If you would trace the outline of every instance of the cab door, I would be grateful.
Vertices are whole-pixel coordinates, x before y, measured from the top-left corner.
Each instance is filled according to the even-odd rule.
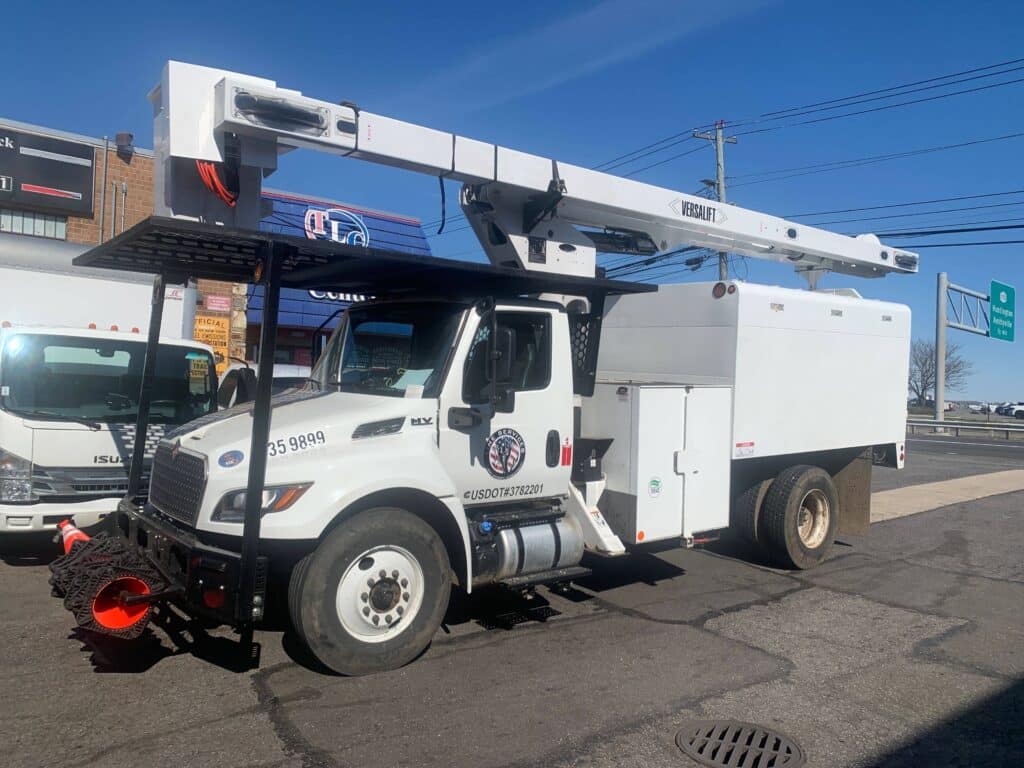
[[[474,310],[460,342],[439,403],[439,447],[442,459],[464,505],[504,503],[526,499],[565,495],[570,481],[573,426],[573,401],[567,315],[556,307],[500,306],[491,311]],[[508,395],[493,403],[492,371],[497,367],[499,374],[497,390]],[[493,352],[500,358],[492,363]]]

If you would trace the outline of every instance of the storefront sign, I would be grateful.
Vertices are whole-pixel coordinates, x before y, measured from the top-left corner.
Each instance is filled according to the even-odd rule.
[[[194,328],[194,339],[209,346],[213,349],[217,374],[220,375],[228,367],[229,359],[230,319],[225,316],[213,316],[196,314]]]
[[[231,297],[219,295],[206,295],[204,298],[205,309],[213,312],[229,312],[231,309]]]
[[[310,207],[306,211],[304,217],[304,227],[307,238],[312,239],[324,239],[351,245],[368,246],[370,241],[369,230],[361,217],[354,213],[340,208],[330,208],[326,209]]]
[[[40,210],[88,216],[93,212],[93,171],[94,149],[90,145],[15,131],[0,127],[0,204],[19,206]]]

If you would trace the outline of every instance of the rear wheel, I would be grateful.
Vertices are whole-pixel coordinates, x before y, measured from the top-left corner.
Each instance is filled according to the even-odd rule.
[[[764,500],[763,519],[763,536],[773,560],[779,565],[787,568],[810,569],[826,558],[834,541],[838,523],[839,505],[837,492],[831,476],[823,469],[808,465],[800,465],[784,469],[774,480]]]
[[[349,675],[360,675],[397,668],[412,660],[429,645],[447,609],[451,580],[448,557],[440,537],[427,523],[405,510],[394,508],[376,508],[359,513],[333,530],[307,559],[301,562],[293,572],[289,603],[296,631],[317,658],[334,671]]]

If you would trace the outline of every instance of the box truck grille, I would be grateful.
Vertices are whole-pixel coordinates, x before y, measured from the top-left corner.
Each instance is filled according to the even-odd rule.
[[[182,450],[176,445],[161,443],[154,454],[149,500],[159,510],[165,514],[189,525],[195,525],[205,489],[206,477],[205,463],[203,459]]]

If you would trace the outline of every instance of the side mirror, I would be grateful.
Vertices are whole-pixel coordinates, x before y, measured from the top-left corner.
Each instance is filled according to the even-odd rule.
[[[494,362],[493,374],[496,382],[507,382],[511,377],[511,371],[514,352],[514,333],[512,329],[499,326],[496,331],[494,344],[492,351]]]
[[[243,368],[238,371],[239,375],[236,390],[235,405],[241,404],[255,400],[257,386],[257,376],[255,371],[251,368]]]
[[[514,412],[515,392],[511,382],[512,367],[515,345],[515,334],[511,328],[498,326],[494,334],[494,343],[491,350],[492,358],[492,403],[496,412],[503,413],[509,413]]]

